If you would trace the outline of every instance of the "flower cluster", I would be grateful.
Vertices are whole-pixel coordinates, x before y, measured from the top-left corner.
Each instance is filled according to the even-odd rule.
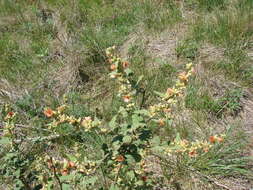
[[[150,105],[148,112],[149,110],[150,117],[154,117],[160,113],[164,113],[165,115],[169,117],[171,116],[171,112],[172,110],[170,106],[169,106],[170,104],[159,103],[151,106]]]
[[[175,106],[178,102],[178,98],[180,98],[184,96],[184,91],[191,75],[193,75],[194,71],[193,65],[194,64],[190,63],[186,65],[186,71],[183,72],[179,74],[175,84],[172,88],[168,88],[165,93],[159,93],[159,94],[161,98],[161,102],[157,104],[153,105],[149,107],[149,112],[151,117],[154,117],[160,113],[163,113],[167,118],[171,118],[172,116],[171,111],[173,110],[173,106]]]
[[[11,111],[9,112],[8,112],[4,119],[6,121],[11,119],[15,117],[16,113],[15,115],[15,112]]]
[[[209,142],[214,144],[218,142],[219,143],[223,142],[224,140],[225,135],[221,135],[221,136],[216,135],[214,136],[210,136],[209,138]]]
[[[14,124],[10,123],[8,123],[3,127],[3,131],[2,136],[5,137],[11,137],[13,133],[14,127],[15,129]]]
[[[2,127],[0,124],[0,128],[3,128],[2,135],[2,136],[6,137],[10,137],[13,136],[15,127],[15,122],[16,116],[17,114],[13,111],[12,110],[8,104],[5,104],[4,107],[2,115],[3,113],[3,120],[4,122]]]
[[[136,94],[136,90],[132,88],[131,81],[130,83],[129,76],[132,72],[129,68],[130,63],[126,61],[122,61],[121,58],[114,53],[115,49],[115,46],[112,47],[108,48],[107,47],[106,54],[108,58],[108,62],[112,65],[110,65],[111,74],[110,72],[110,77],[116,79],[119,85],[118,95],[127,105],[127,107],[133,107],[134,105],[133,98]]]
[[[141,180],[145,182],[148,178],[149,174],[150,176],[151,171],[150,167],[148,166],[150,165],[148,165],[146,160],[142,160],[142,161],[138,163],[137,167],[136,172],[141,178]]]
[[[77,162],[73,162],[66,159],[60,160],[53,157],[46,156],[45,159],[46,164],[49,170],[50,170],[57,173],[59,175],[65,176],[68,175],[72,173],[76,173],[76,172],[80,173],[84,175],[89,175],[95,172],[96,168],[96,163],[91,161],[84,161],[86,162],[81,164]]]
[[[46,108],[44,111],[44,115],[49,118],[53,116],[53,120],[49,125],[48,124],[49,128],[54,128],[60,125],[61,124],[66,123],[77,126],[78,127],[84,128],[85,131],[89,131],[94,128],[97,128],[102,123],[96,118],[92,119],[90,116],[82,118],[77,118],[73,116],[68,116],[68,115],[63,113],[65,109],[68,106],[65,105],[58,107],[55,111],[50,108]],[[101,127],[102,132],[104,131],[103,127],[102,129]]]
[[[88,131],[92,129],[93,128],[95,128],[101,124],[101,120],[100,122],[96,117],[93,121],[91,117],[84,117],[81,122],[81,126],[85,128],[85,131]],[[103,133],[105,130],[104,128],[99,129],[102,130]]]
[[[221,136],[215,135],[217,136],[212,136],[209,138],[209,142],[207,141],[201,141],[197,140],[193,142],[190,142],[184,139],[175,139],[166,149],[167,154],[171,156],[172,154],[179,153],[186,154],[190,157],[195,157],[202,153],[207,152],[212,148],[215,142],[221,143],[224,139],[224,135],[219,135]]]

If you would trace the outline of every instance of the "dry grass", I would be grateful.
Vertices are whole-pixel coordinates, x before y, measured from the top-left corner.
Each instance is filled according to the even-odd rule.
[[[0,103],[2,103],[2,104],[6,102],[10,101],[14,102],[21,97],[26,93],[27,93],[27,91],[23,89],[16,86],[11,85],[7,80],[3,79],[0,78]]]

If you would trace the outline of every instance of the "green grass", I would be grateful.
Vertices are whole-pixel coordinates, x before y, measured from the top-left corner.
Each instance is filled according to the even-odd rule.
[[[177,55],[179,57],[188,58],[186,59],[195,60],[193,59],[197,58],[198,54],[198,48],[199,46],[195,40],[190,39],[186,39],[186,40],[182,42],[179,44],[178,45],[176,49]]]
[[[187,108],[194,110],[201,110],[211,114],[215,117],[219,118],[226,115],[233,115],[235,116],[240,112],[241,108],[241,99],[243,96],[243,92],[241,88],[228,89],[222,94],[218,97],[213,97],[209,89],[203,88],[201,84],[195,83],[194,83],[188,87],[185,102]]]
[[[198,158],[193,164],[196,169],[205,173],[209,175],[235,176],[238,176],[243,175],[252,177],[252,175],[248,169],[247,168],[247,163],[250,159],[250,157],[246,157],[242,156],[243,154],[242,149],[246,146],[247,142],[245,134],[241,129],[235,134],[232,132],[236,127],[239,128],[241,127],[236,125],[229,127],[227,133],[226,131],[226,136],[227,142],[224,144],[219,146],[219,145],[214,149],[201,157]]]
[[[42,66],[45,67],[44,58],[52,56],[50,44],[52,40],[57,41],[57,28],[53,23],[55,18],[54,9],[58,9],[60,19],[67,27],[65,33],[74,38],[78,42],[76,48],[80,48],[80,58],[83,62],[81,65],[81,70],[86,70],[85,68],[91,65],[99,68],[104,67],[105,58],[104,49],[113,45],[120,46],[127,38],[129,34],[139,30],[143,24],[148,31],[159,32],[168,27],[181,20],[180,12],[177,6],[171,1],[161,2],[161,3],[148,0],[141,2],[128,1],[110,2],[105,3],[101,0],[95,1],[78,1],[73,4],[67,1],[48,1],[44,3],[31,3],[27,6],[24,6],[23,3],[14,4],[7,0],[2,2],[2,16],[11,16],[17,23],[13,32],[8,32],[2,36],[1,43],[6,44],[1,46],[3,54],[0,60],[2,66],[0,73],[4,73],[4,77],[16,82],[12,74],[16,77],[17,73],[20,77],[27,75],[26,70],[42,70]],[[28,41],[28,52],[23,51],[21,42],[17,41],[18,39],[13,39],[9,36],[17,36]],[[67,7],[72,7],[76,13],[73,18],[72,11]],[[9,54],[14,51],[15,47],[16,54],[11,58]],[[92,76],[96,73],[92,72],[87,74]],[[7,72],[11,67],[14,72]],[[29,76],[29,80],[35,80]],[[11,11],[14,15],[9,15]],[[23,80],[28,80],[25,76]],[[24,68],[23,64],[27,65]]]
[[[195,41],[204,43],[208,42],[220,47],[226,48],[224,61],[221,62],[214,66],[214,67],[224,71],[228,79],[239,80],[246,85],[253,85],[251,84],[253,74],[252,71],[252,66],[247,59],[246,52],[250,45],[253,33],[252,26],[253,13],[250,10],[253,6],[252,2],[247,0],[243,0],[245,1],[235,2],[227,5],[226,9],[222,10],[216,9],[209,13],[199,15],[197,22],[193,26],[193,34]],[[214,3],[218,3],[218,1],[211,1]]]
[[[226,6],[228,1],[226,0],[197,0],[197,2],[200,8],[206,10],[211,11],[215,9],[224,9]]]
[[[242,156],[243,152],[239,150],[241,150],[246,146],[247,142],[245,139],[245,135],[242,131],[235,134],[231,133],[231,129],[239,126],[232,126],[225,132],[226,136],[226,142],[219,145],[217,143],[212,150],[194,159],[189,160],[189,158],[181,156],[174,160],[164,160],[163,165],[163,171],[168,180],[172,182],[171,184],[172,188],[175,185],[183,189],[191,188],[190,189],[196,188],[195,184],[201,183],[197,180],[192,182],[190,177],[199,178],[204,181],[207,180],[212,183],[211,179],[216,179],[220,176],[227,177],[233,177],[237,178],[240,176],[244,176],[250,179],[253,177],[251,173],[248,169],[248,163],[251,158]],[[204,188],[209,189],[220,188],[214,185],[213,187],[204,186]],[[187,183],[190,179],[191,184]]]
[[[147,0],[144,4],[144,11],[142,16],[144,16],[144,21],[143,19],[144,24],[147,28],[152,30],[161,31],[171,25],[181,20],[182,18],[181,12],[180,11],[178,7],[171,1],[162,1],[157,3],[153,1]]]

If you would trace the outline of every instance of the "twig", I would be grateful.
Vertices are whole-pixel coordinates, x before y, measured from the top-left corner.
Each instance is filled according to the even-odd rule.
[[[37,130],[41,131],[42,130],[48,132],[52,132],[50,130],[46,129],[40,129],[42,128],[39,129],[28,125],[28,126],[21,124],[15,124],[16,127],[20,128],[29,129],[33,129],[39,131]]]
[[[62,190],[62,185],[60,180],[56,172],[56,169],[54,165],[52,157],[50,157],[50,160],[52,164],[53,170],[54,175],[56,179],[57,180],[60,187],[60,190]]]
[[[220,113],[222,111],[226,108],[229,103],[228,101],[226,104],[224,104],[222,108],[217,112],[216,111],[216,115],[217,117]]]
[[[21,177],[19,178],[24,185],[27,190],[32,190],[32,188],[30,186],[23,177]]]
[[[117,174],[115,178],[115,182],[117,183],[120,171],[122,167],[122,163],[121,162],[117,173]]]
[[[107,182],[103,168],[100,166],[100,167],[102,174],[104,183],[107,189],[109,189],[109,186]]]
[[[143,92],[142,96],[142,100],[140,106],[140,110],[142,108],[145,102],[145,98],[147,98],[145,96],[146,90],[143,90],[142,94]]]
[[[39,141],[47,141],[45,140],[50,141],[56,139],[60,137],[64,137],[63,136],[57,135],[49,135],[51,136],[42,137],[28,138],[26,138],[26,141],[34,142]],[[22,141],[23,140],[19,139],[14,141],[16,142],[14,143],[18,144],[22,142]],[[65,134],[64,136],[66,136]]]

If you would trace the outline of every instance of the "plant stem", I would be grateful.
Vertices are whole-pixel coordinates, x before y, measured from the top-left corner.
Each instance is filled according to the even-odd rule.
[[[54,176],[56,179],[59,185],[60,189],[61,190],[62,190],[62,185],[60,180],[56,172],[56,169],[54,165],[52,157],[50,157],[50,160],[52,164]]]

